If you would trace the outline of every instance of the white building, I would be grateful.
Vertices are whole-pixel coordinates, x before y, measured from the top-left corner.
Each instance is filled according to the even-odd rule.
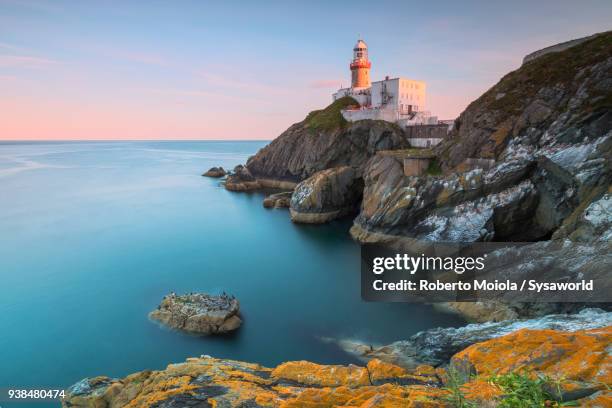
[[[407,126],[429,124],[437,124],[437,118],[433,116],[426,110],[426,82],[404,78],[386,78],[380,81],[370,82],[370,73],[371,63],[368,57],[367,46],[363,40],[358,40],[353,50],[353,59],[350,65],[352,79],[350,88],[342,88],[332,95],[334,100],[347,96],[354,98],[361,106],[357,109],[346,109],[341,112],[347,121],[354,121],[368,119],[391,121],[403,127]]]

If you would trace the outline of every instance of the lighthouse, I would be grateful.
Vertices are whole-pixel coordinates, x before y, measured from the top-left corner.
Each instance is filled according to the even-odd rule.
[[[334,101],[348,96],[359,104],[350,104],[340,111],[344,119],[350,122],[362,120],[381,120],[395,123],[402,127],[418,125],[437,125],[438,119],[426,110],[426,83],[422,81],[399,77],[392,77],[387,76],[382,80],[372,82],[370,76],[371,63],[368,54],[368,45],[360,38],[353,48],[353,58],[350,64],[351,78],[351,87],[338,89],[332,96]],[[434,143],[437,141],[428,141],[428,143]]]
[[[370,73],[371,63],[368,58],[368,51],[366,43],[363,40],[359,39],[353,49],[353,59],[350,64],[351,76],[352,80],[351,85],[352,88],[368,88],[371,86]]]

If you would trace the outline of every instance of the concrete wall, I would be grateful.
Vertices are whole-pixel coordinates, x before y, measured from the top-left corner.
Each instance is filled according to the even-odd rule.
[[[362,106],[366,106],[370,105],[371,101],[370,95],[369,88],[356,89],[350,88],[342,88],[332,95],[334,101],[343,97],[348,96],[353,98]]]
[[[396,122],[398,119],[398,112],[391,109],[358,109],[356,110],[343,110],[342,113],[343,117],[348,121],[352,122],[360,120],[382,120],[392,122]]]

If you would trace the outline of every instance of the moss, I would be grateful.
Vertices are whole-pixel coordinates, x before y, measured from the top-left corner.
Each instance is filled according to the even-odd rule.
[[[433,158],[429,163],[428,167],[426,171],[426,174],[432,176],[437,176],[442,174],[442,170],[440,165],[437,159]]]
[[[354,99],[350,97],[344,97],[335,101],[324,109],[310,112],[304,121],[305,126],[314,131],[326,131],[343,128],[348,123],[341,114],[341,110],[348,108],[350,106],[359,106],[359,103]]]

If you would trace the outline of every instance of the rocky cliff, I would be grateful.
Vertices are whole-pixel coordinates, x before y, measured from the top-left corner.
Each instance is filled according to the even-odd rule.
[[[378,155],[370,160],[364,172],[365,189],[361,212],[355,222],[352,235],[362,242],[399,240],[404,239],[462,241],[533,241],[543,239],[569,237],[578,240],[589,241],[598,237],[608,229],[593,225],[610,223],[610,217],[599,217],[596,221],[589,215],[588,208],[609,193],[611,176],[612,125],[612,33],[604,33],[567,50],[542,56],[506,76],[496,85],[475,101],[461,114],[449,139],[437,147],[438,161],[444,171],[442,176],[404,177],[402,160],[390,155]],[[491,164],[487,170],[473,164],[483,160]],[[608,201],[604,199],[600,204],[606,206]]]
[[[584,407],[609,407],[612,399],[609,386],[612,382],[612,360],[607,350],[612,340],[612,327],[564,333],[552,330],[523,330],[468,347],[453,356],[447,369],[423,365],[410,369],[373,359],[364,367],[356,366],[322,365],[304,361],[288,362],[269,369],[260,365],[203,356],[189,359],[184,363],[169,365],[165,370],[139,372],[120,379],[97,377],[85,379],[72,386],[63,402],[63,407],[94,407],[98,408],[131,407],[254,407],[311,408],[345,407],[375,408],[509,406],[537,406],[558,407],[561,401]]]
[[[541,56],[502,78],[500,82],[471,104],[460,116],[449,138],[434,150],[444,174],[437,176],[405,176],[401,156],[378,154],[369,161],[364,171],[364,190],[361,210],[351,230],[352,237],[361,242],[409,247],[429,242],[542,241],[516,250],[513,264],[506,265],[508,276],[526,270],[544,275],[552,270],[550,260],[571,276],[578,276],[584,267],[605,277],[610,264],[612,228],[612,97],[612,32],[606,32],[565,50]],[[484,302],[476,304],[455,304],[456,309],[476,320],[503,319],[549,313],[557,307],[567,310],[566,305],[553,305],[540,309],[521,304]]]
[[[358,103],[349,96],[338,100],[322,110],[311,112],[303,121],[293,125],[255,155],[250,158],[245,166],[255,178],[285,180],[296,182],[303,181],[318,171],[340,166],[349,166],[361,169],[370,157],[380,150],[408,147],[402,130],[394,124],[382,121],[364,121],[349,123],[342,116],[339,110]]]

